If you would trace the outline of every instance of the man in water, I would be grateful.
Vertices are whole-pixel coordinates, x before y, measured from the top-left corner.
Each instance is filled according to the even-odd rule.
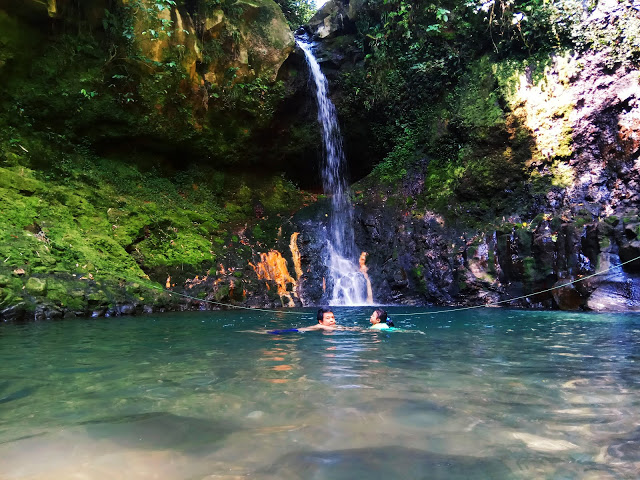
[[[344,329],[344,327],[340,327],[336,325],[335,317],[333,312],[330,309],[320,308],[317,313],[317,319],[318,323],[310,327],[306,327],[298,329],[299,332],[318,330],[326,330],[331,331],[337,329]]]
[[[337,325],[334,314],[330,309],[320,308],[317,313],[317,319],[318,323],[309,327],[295,328],[280,330],[272,330],[265,333],[277,335],[287,333],[305,332],[322,330],[323,331],[333,331],[337,330],[344,331],[346,330],[351,331],[361,331],[361,327],[348,327]]]

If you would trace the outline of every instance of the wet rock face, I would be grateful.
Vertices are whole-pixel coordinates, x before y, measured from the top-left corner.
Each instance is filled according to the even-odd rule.
[[[593,213],[609,216],[625,208],[637,207],[639,199],[640,173],[638,159],[640,148],[640,90],[638,86],[638,70],[620,66],[614,73],[609,71],[606,53],[587,54],[583,59],[584,68],[572,84],[577,105],[571,116],[573,123],[573,140],[575,151],[569,163],[576,171],[576,182],[566,191],[565,204],[575,205],[582,203],[595,206],[598,211]]]
[[[356,242],[360,249],[368,253],[367,262],[368,272],[371,279],[375,300],[380,303],[421,304],[429,303],[444,304],[450,303],[457,292],[457,286],[454,281],[456,274],[456,257],[449,248],[450,233],[439,224],[436,217],[428,217],[417,218],[408,213],[391,208],[376,209],[373,205],[360,205],[356,212]]]
[[[613,217],[597,222],[566,222],[557,217],[541,216],[533,225],[506,223],[498,230],[473,232],[447,227],[444,219],[428,212],[418,213],[393,204],[392,200],[369,191],[355,207],[356,245],[368,253],[367,264],[376,302],[397,304],[476,305],[499,302],[513,307],[608,311],[640,311],[640,276],[636,257],[640,256],[640,247],[637,212],[627,211],[629,216],[621,220]]]

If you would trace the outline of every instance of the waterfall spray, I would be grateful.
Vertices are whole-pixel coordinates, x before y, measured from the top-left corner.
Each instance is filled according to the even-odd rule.
[[[339,126],[335,107],[328,95],[328,82],[321,70],[318,62],[312,52],[312,45],[298,38],[296,42],[304,53],[315,88],[318,111],[318,120],[322,128],[323,140],[323,163],[321,171],[324,191],[331,199],[331,207],[328,236],[328,252],[326,262],[329,272],[330,304],[335,305],[361,305],[372,301],[367,294],[367,280],[361,271],[357,262],[359,254],[356,248],[352,223],[353,219],[353,210],[351,205],[345,171],[345,158],[342,146],[342,137]]]

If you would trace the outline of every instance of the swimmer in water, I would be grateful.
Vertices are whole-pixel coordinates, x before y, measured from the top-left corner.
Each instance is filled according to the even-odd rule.
[[[380,330],[386,330],[394,327],[393,322],[388,317],[387,312],[381,309],[376,309],[372,314],[369,320],[371,324],[371,329]]]
[[[342,327],[337,326],[334,314],[330,309],[320,308],[317,313],[317,324],[310,327],[304,327],[297,330],[301,332],[319,330],[326,330],[331,331],[337,329],[342,329]]]
[[[279,330],[272,330],[263,333],[278,335],[288,333],[299,333],[311,331],[362,331],[361,327],[348,327],[337,325],[334,314],[330,309],[320,308],[317,313],[317,324],[309,327],[295,328]]]

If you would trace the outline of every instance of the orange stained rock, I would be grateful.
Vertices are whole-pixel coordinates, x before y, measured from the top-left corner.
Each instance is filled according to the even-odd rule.
[[[289,381],[286,379],[266,379],[266,381],[272,383],[277,384],[281,384],[286,383]]]
[[[165,286],[167,289],[171,288],[171,277],[169,276],[168,275]]]
[[[366,281],[367,287],[367,304],[373,304],[373,299],[372,288],[370,280],[368,274],[368,269],[366,266],[366,258],[368,254],[366,252],[362,252],[360,256],[359,261],[360,270],[364,277]]]
[[[301,263],[301,256],[298,248],[297,241],[300,232],[295,232],[291,235],[290,244],[290,249],[293,257],[294,267],[298,281],[302,277],[303,273]]]
[[[292,278],[288,271],[287,262],[279,251],[273,250],[268,253],[261,253],[260,256],[261,261],[256,265],[250,264],[255,271],[259,279],[264,280],[270,280],[276,283],[279,296],[283,299],[287,299],[290,307],[296,306],[287,287],[288,283],[293,286],[294,295],[296,295],[295,290],[297,286],[296,280]]]

